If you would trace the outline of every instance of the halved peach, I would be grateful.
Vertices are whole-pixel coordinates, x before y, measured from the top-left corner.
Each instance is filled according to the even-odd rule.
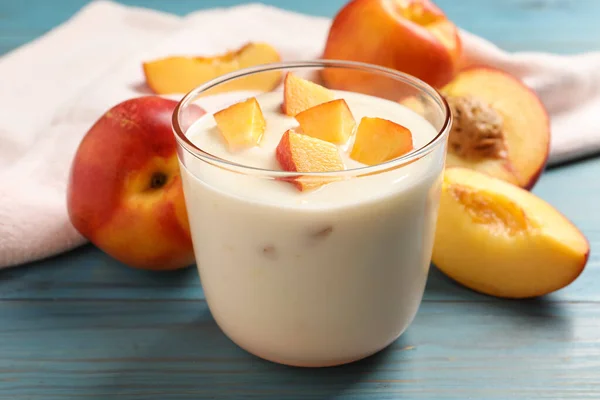
[[[374,165],[391,160],[409,152],[413,149],[413,144],[411,131],[407,128],[403,126],[388,120],[376,117],[363,117],[359,124],[350,157],[356,161],[368,165]]]
[[[447,165],[465,167],[477,170],[530,190],[537,181],[546,164],[549,152],[550,136],[550,126],[547,112],[536,94],[517,79],[504,72],[486,67],[467,69],[458,74],[452,82],[440,90],[450,105],[454,120],[448,141],[448,150]]]
[[[548,203],[526,190],[497,178],[466,168],[452,167],[445,169],[436,230],[432,261],[445,274],[459,283],[477,292],[504,298],[525,298],[545,295],[569,285],[581,274],[587,262],[590,248],[587,239],[571,222]]]
[[[289,72],[285,75],[284,84],[284,100],[282,106],[282,111],[287,115],[294,116],[303,111],[320,104],[334,100],[334,95],[332,91],[318,84],[299,77],[293,73]]]
[[[236,150],[255,146],[259,144],[266,128],[266,122],[257,99],[253,97],[243,101],[232,105],[214,114],[214,118],[218,128],[231,150]]]
[[[243,68],[280,61],[281,57],[275,48],[266,43],[249,43],[236,50],[209,57],[174,56],[143,62],[143,69],[146,81],[150,89],[157,94],[164,94],[185,93],[202,84],[221,75],[235,71]],[[210,90],[210,94],[236,90],[253,90],[270,91],[280,83],[282,74],[278,71],[269,71],[240,78],[218,86]]]
[[[310,136],[336,144],[345,144],[353,133],[356,126],[356,122],[345,100],[338,99],[315,106],[299,113],[295,117],[304,133]]]
[[[337,146],[329,142],[296,132],[292,128],[284,133],[276,149],[276,158],[283,170],[295,172],[321,172],[340,171],[346,169],[338,150]],[[333,178],[303,176],[298,176],[288,180],[294,184],[301,191],[312,190],[331,182],[337,179]]]

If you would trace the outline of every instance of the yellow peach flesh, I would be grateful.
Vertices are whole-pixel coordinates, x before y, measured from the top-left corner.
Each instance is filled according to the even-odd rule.
[[[281,58],[276,49],[266,43],[249,43],[239,49],[211,57],[173,56],[148,61],[143,63],[143,69],[147,85],[155,94],[175,94],[186,93],[198,86],[220,76],[243,68],[280,61]],[[212,94],[235,90],[256,90],[269,91],[276,87],[281,81],[281,71],[270,71],[233,80],[209,90],[208,94]]]
[[[470,169],[455,167],[445,170],[432,261],[439,269],[454,280],[473,290],[493,296],[509,298],[524,298],[541,296],[565,287],[578,277],[586,264],[589,252],[589,243],[583,234],[566,218],[548,203],[531,193],[510,183]]]
[[[296,132],[293,130],[288,130],[283,135],[276,149],[276,157],[283,170],[294,172],[327,172],[344,170],[345,167],[338,150],[337,146],[331,143]],[[301,191],[313,190],[337,179],[334,177],[330,178],[306,176],[299,176],[288,179],[291,182]]]
[[[250,147],[258,145],[266,129],[266,123],[257,99],[253,97],[243,101],[232,105],[214,114],[214,118],[218,128],[231,150]]]
[[[409,152],[413,149],[412,135],[409,129],[393,122],[385,119],[374,117],[363,117],[358,126],[354,143],[350,156],[354,160],[367,165],[374,165],[391,160]]]
[[[299,123],[302,130],[307,135],[336,144],[345,144],[354,132],[356,123],[352,114],[345,100],[338,99],[312,107],[296,115],[296,119]]]
[[[525,188],[530,189],[534,186],[545,166],[549,152],[550,134],[549,120],[545,108],[536,95],[520,81],[504,72],[489,68],[473,68],[460,72],[452,82],[441,89],[441,93],[448,98],[450,103],[471,98],[471,105],[475,101],[494,112],[499,120],[505,155],[491,158],[488,154],[481,155],[475,154],[470,158],[453,150],[453,136],[467,129],[463,124],[464,115],[454,113],[455,121],[450,136],[447,166],[453,166],[471,168]],[[485,127],[488,121],[483,120],[474,122],[477,127]],[[482,134],[482,140],[491,140]],[[474,115],[481,110],[472,109]]]
[[[314,106],[334,100],[334,96],[333,92],[318,84],[299,77],[292,72],[286,74],[284,81],[284,91],[283,112],[287,115],[294,116]]]

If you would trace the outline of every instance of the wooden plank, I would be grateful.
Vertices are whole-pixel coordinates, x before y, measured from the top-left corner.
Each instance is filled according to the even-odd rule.
[[[415,321],[402,337],[386,350],[364,361],[338,368],[316,370],[287,368],[260,360],[237,347],[224,336],[211,318],[204,301],[56,301],[3,301],[0,305],[0,399],[36,399],[107,398],[112,395],[135,399],[298,399],[300,395],[307,399],[467,399],[596,399],[600,397],[600,353],[598,329],[600,322],[600,306],[588,303],[507,302],[493,305],[477,302],[424,302]]]
[[[17,300],[34,299],[41,300],[76,299],[87,300],[120,299],[191,300],[204,298],[195,265],[182,271],[166,272],[154,272],[131,269],[115,261],[91,245],[87,245],[76,250],[45,261],[26,266],[0,271],[0,300]],[[591,301],[600,302],[600,293],[597,289],[597,282],[600,282],[600,259],[597,254],[593,253],[586,269],[579,279],[567,288],[548,296],[549,301]],[[501,300],[475,293],[453,282],[432,266],[425,294],[425,300],[448,300],[502,302]],[[593,249],[600,248],[600,236],[596,234],[592,239]]]

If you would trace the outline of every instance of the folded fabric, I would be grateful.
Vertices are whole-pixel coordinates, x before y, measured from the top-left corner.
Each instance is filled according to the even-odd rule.
[[[18,265],[69,250],[86,242],[69,223],[66,207],[66,187],[71,160],[83,135],[104,111],[120,101],[147,93],[142,83],[141,61],[174,53],[189,54],[212,54],[235,48],[248,41],[267,41],[279,50],[284,60],[314,59],[320,57],[330,23],[329,19],[298,14],[259,4],[199,11],[183,17],[122,5],[108,1],[96,1],[88,5],[68,21],[40,38],[0,58],[0,76],[9,76],[0,92],[0,178],[4,184],[0,187],[0,268]],[[600,53],[566,56],[537,53],[507,53],[481,38],[463,31],[465,65],[488,65],[497,67],[521,78],[539,94],[551,114],[552,134],[550,163],[553,164],[600,151],[600,119],[596,110],[600,109]]]

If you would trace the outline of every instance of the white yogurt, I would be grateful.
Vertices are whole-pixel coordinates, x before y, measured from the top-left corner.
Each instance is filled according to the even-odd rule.
[[[405,330],[415,316],[423,294],[431,256],[445,150],[445,145],[418,161],[393,171],[331,183],[315,191],[300,192],[291,183],[231,172],[208,164],[183,151],[182,178],[199,273],[210,310],[221,329],[238,345],[257,356],[280,363],[303,366],[330,366],[357,360],[377,352],[391,343]],[[208,114],[188,129],[187,136],[204,151],[231,161],[250,166],[281,170],[275,158],[275,148],[285,130],[299,126],[296,120],[280,112],[282,92],[271,92],[256,96],[267,123],[267,129],[259,147],[231,153],[219,133],[212,115]],[[364,116],[385,118],[404,125],[412,131],[416,149],[423,146],[438,133],[433,126],[420,116],[397,103],[356,93],[336,92],[337,96],[346,100],[357,122]],[[340,148],[347,168],[361,166],[347,156],[351,142]]]

